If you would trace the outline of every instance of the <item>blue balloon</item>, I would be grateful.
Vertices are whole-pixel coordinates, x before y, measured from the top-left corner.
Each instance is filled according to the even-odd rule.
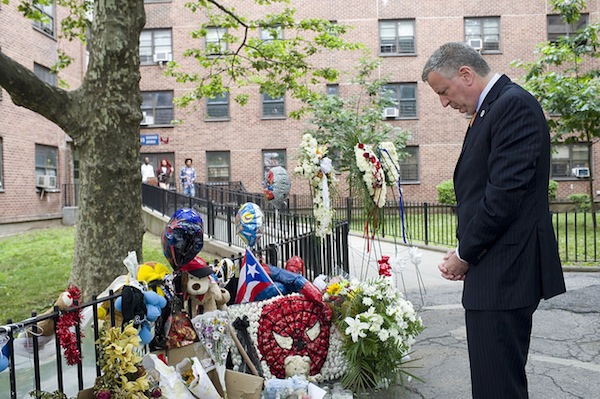
[[[4,356],[5,355],[0,354],[0,372],[4,371],[9,365],[9,361],[8,357]]]
[[[144,302],[148,305],[153,305],[157,306],[160,300],[161,296],[157,293],[154,291],[145,291],[144,294]]]
[[[139,335],[142,344],[146,345],[150,343],[151,342],[153,337],[149,323],[145,321],[146,322],[143,322],[139,329],[138,335]]]
[[[192,260],[201,250],[203,246],[204,231],[202,218],[199,213],[192,209],[184,208],[176,211],[172,216],[164,230],[161,240],[164,255],[176,272],[184,265]]]
[[[236,223],[236,230],[241,239],[250,247],[254,246],[262,234],[263,212],[257,204],[249,202],[242,205],[237,212],[235,221]]]
[[[148,321],[152,322],[156,321],[161,314],[161,310],[158,306],[149,304],[146,305],[147,309],[147,312],[146,317]]]
[[[115,300],[114,305],[115,309],[120,312],[122,311],[122,297],[120,296]]]

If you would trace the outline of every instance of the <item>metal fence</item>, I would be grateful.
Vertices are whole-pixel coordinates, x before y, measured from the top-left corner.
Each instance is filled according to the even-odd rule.
[[[235,216],[240,206],[246,202],[254,202],[261,207],[263,214],[262,236],[257,245],[257,252],[263,253],[268,263],[282,268],[285,261],[295,254],[303,259],[308,279],[313,278],[321,274],[337,274],[348,271],[348,238],[349,226],[347,221],[343,220],[336,221],[332,235],[322,239],[316,236],[314,216],[306,214],[291,213],[284,209],[280,210],[274,209],[268,204],[259,200],[251,194],[245,195],[241,193],[235,197],[230,197],[228,203],[217,203],[205,198],[188,197],[178,193],[161,189],[155,186],[142,184],[142,204],[169,218],[178,209],[185,207],[195,209],[203,218],[205,233],[209,237],[229,245],[244,248],[245,244],[236,232]]]
[[[389,201],[382,210],[379,220],[381,227],[380,233],[382,237],[403,239],[403,232],[409,242],[452,247],[457,245],[455,206],[429,203],[407,202],[403,204],[403,224],[398,201]],[[573,210],[552,211],[552,217],[562,262],[571,263],[600,262],[600,251],[598,247],[598,216],[600,212],[597,206],[595,210],[581,211]],[[203,201],[218,203],[223,207],[234,206],[246,202],[253,202],[268,210],[270,206],[261,193],[248,193],[237,185],[213,185],[197,184],[197,194],[202,197],[191,200],[173,192],[166,192],[165,197],[152,199],[154,209],[162,209],[165,215],[170,215],[177,207]],[[346,220],[351,231],[363,233],[366,218],[364,205],[361,200],[340,196],[336,196],[331,199],[338,220]],[[308,195],[291,195],[280,213],[288,215],[307,216],[312,215],[312,198]],[[236,239],[234,232],[228,232],[230,239],[223,236],[227,229],[215,233],[214,237],[230,244],[234,244]],[[68,193],[76,193],[76,187],[70,187]],[[230,209],[222,215],[232,214]]]

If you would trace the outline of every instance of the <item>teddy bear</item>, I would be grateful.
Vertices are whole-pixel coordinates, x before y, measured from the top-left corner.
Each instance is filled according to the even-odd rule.
[[[286,378],[298,376],[307,380],[310,382],[319,382],[322,378],[321,374],[317,374],[313,376],[310,376],[310,357],[308,356],[293,355],[286,357],[284,362]]]
[[[182,278],[182,286],[186,292],[192,299],[192,309],[197,307],[193,305],[201,305],[204,313],[216,310],[226,310],[230,297],[230,293],[225,289],[220,287],[213,277],[213,269],[207,265],[205,261],[197,255],[193,260],[189,262],[180,269],[183,273]]]

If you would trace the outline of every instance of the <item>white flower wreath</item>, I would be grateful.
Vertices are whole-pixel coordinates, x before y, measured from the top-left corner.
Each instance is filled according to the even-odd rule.
[[[328,148],[319,144],[312,135],[307,133],[303,135],[300,145],[301,154],[298,158],[298,166],[294,169],[295,173],[308,179],[313,197],[313,212],[317,222],[317,236],[322,237],[332,232],[332,222],[334,214],[334,210],[330,202],[329,193],[337,181],[331,160],[325,156]]]
[[[359,143],[354,148],[356,161],[358,169],[363,173],[363,180],[370,196],[377,208],[380,208],[384,206],[386,202],[386,186],[385,173],[377,156],[369,144]]]

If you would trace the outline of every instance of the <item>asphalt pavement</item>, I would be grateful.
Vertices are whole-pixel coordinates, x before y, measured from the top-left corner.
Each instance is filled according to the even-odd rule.
[[[446,249],[418,248],[412,250],[401,242],[375,241],[367,242],[360,237],[352,236],[350,240],[351,277],[363,278],[378,275],[377,261],[383,255],[390,256],[397,285],[414,305],[422,319],[425,329],[417,338],[407,370],[421,380],[414,379],[406,382],[405,389],[398,385],[364,395],[371,398],[392,399],[398,398],[453,399],[471,398],[471,390],[464,318],[464,311],[461,304],[462,282],[451,282],[443,279],[437,269]],[[575,271],[565,267],[566,293],[541,303],[534,316],[534,324],[527,368],[530,399],[600,399],[600,273]],[[588,270],[599,270],[593,267]]]

